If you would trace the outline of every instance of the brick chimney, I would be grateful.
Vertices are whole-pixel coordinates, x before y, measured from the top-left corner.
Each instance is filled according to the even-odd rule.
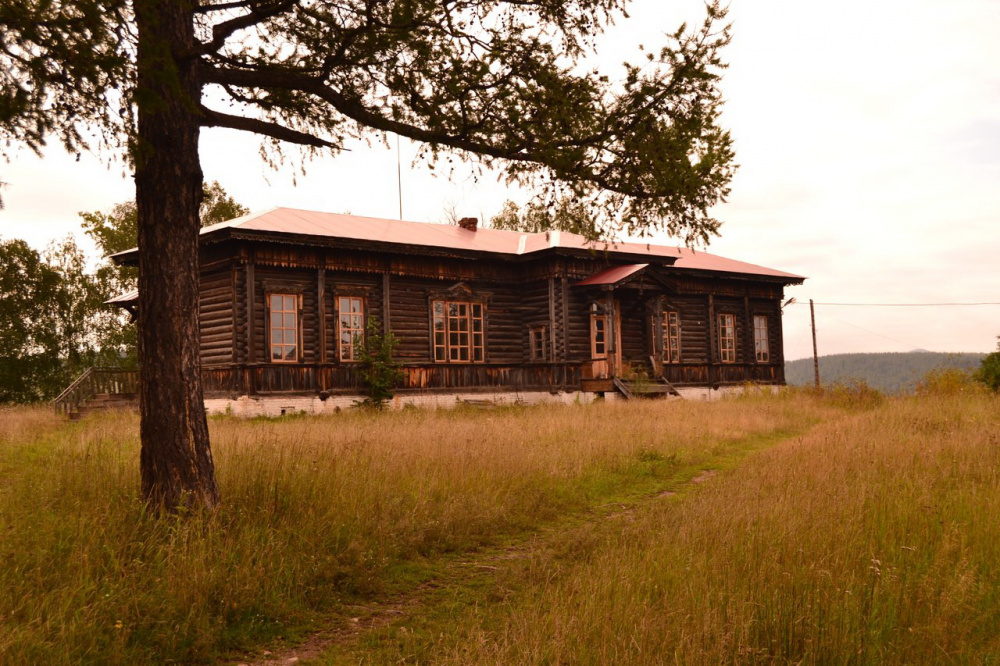
[[[477,230],[478,222],[478,218],[472,217],[461,218],[458,222],[458,226],[464,229],[475,232]]]

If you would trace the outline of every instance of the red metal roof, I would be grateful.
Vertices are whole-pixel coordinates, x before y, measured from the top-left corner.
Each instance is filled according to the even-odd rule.
[[[614,285],[626,279],[640,271],[646,268],[650,264],[633,264],[612,267],[601,271],[585,279],[574,284],[575,287],[583,286]]]
[[[688,249],[633,242],[594,242],[576,234],[557,231],[530,233],[483,228],[473,231],[454,225],[413,222],[285,208],[274,208],[203,228],[201,232],[205,236],[224,229],[244,231],[336,238],[423,247],[483,252],[521,256],[554,248],[585,250],[613,255],[617,253],[660,259],[660,263],[670,263],[679,268],[747,274],[779,278],[799,283],[804,277],[789,273]],[[115,256],[132,255],[133,249]]]

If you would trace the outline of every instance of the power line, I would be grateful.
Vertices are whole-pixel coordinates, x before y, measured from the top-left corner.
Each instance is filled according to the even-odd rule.
[[[932,303],[847,303],[825,302],[815,302],[815,305],[834,306],[867,307],[935,307],[958,306],[1000,306],[1000,302],[972,302],[962,303],[958,302]],[[790,305],[809,305],[807,303],[796,301]]]
[[[835,317],[831,317],[832,320],[837,322],[857,329],[876,336],[896,343],[909,348],[920,348],[920,345],[914,345],[892,337],[885,335],[850,322],[839,319]]]

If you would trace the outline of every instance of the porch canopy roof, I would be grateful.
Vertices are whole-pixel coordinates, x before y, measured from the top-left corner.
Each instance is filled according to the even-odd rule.
[[[594,286],[616,286],[621,283],[647,268],[650,264],[630,264],[611,267],[598,272],[591,276],[574,284],[575,287]]]

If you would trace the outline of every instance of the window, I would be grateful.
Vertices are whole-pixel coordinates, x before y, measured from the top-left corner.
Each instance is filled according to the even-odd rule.
[[[547,328],[544,326],[534,326],[529,328],[530,361],[539,361],[543,362],[548,360],[548,347]]]
[[[667,311],[662,313],[662,348],[663,352],[662,357],[664,363],[680,363],[680,324],[679,313],[676,311]]]
[[[359,353],[358,344],[363,343],[364,329],[364,309],[363,298],[343,296],[338,298],[339,323],[340,357],[341,361],[359,361]]]
[[[485,362],[484,305],[480,303],[434,300],[432,304],[434,361],[439,362]]]
[[[720,358],[723,363],[734,363],[736,360],[736,346],[735,341],[736,335],[734,315],[728,314],[720,314],[718,317],[719,329],[719,340]]]
[[[269,294],[270,323],[269,332],[270,357],[273,362],[294,362],[298,360],[298,294]]]
[[[607,347],[608,319],[606,314],[591,314],[591,331],[592,353],[592,359],[600,359],[607,358]]]
[[[756,315],[753,317],[755,352],[755,358],[757,363],[769,363],[768,319],[766,315]]]

